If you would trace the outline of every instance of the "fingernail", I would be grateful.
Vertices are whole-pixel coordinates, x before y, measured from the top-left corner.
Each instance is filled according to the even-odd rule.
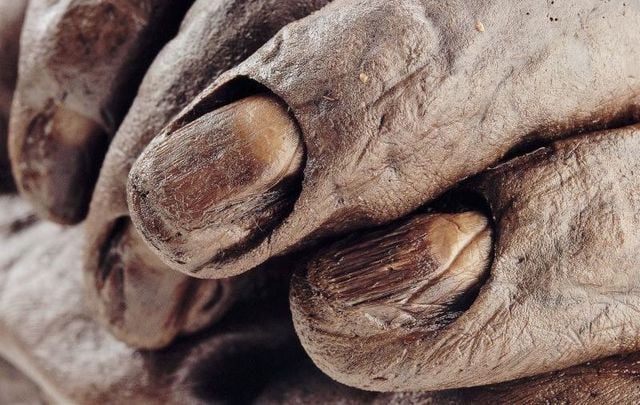
[[[297,125],[280,102],[271,96],[261,95],[246,98],[204,115],[173,133],[154,139],[135,164],[129,176],[128,194],[132,220],[145,239],[166,262],[178,270],[195,274],[207,263],[215,261],[222,262],[261,241],[286,216],[297,196],[295,189],[303,158],[303,146]]]
[[[14,174],[21,192],[32,204],[40,215],[47,219],[64,224],[71,224],[79,222],[84,218],[101,163],[108,144],[108,137],[99,124],[81,114],[60,106],[56,106],[38,114],[29,122],[22,137],[18,133],[12,143],[17,146],[12,153]]]
[[[333,323],[338,330],[349,330],[353,325],[358,324],[358,334],[368,329],[374,334],[383,329],[422,325],[423,329],[438,329],[455,319],[481,283],[489,267],[492,244],[491,229],[486,218],[477,212],[465,212],[456,214],[430,214],[417,216],[402,225],[373,232],[357,238],[348,238],[329,248],[329,252],[322,255],[310,264],[306,277],[300,282],[323,297],[324,305],[332,306],[341,317],[334,319],[324,319],[323,323]]]

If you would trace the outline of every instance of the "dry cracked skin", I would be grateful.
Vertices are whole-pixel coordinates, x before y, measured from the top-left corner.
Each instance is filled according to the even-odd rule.
[[[253,395],[265,384],[270,375],[269,370],[276,372],[292,357],[292,343],[296,343],[284,294],[280,300],[238,307],[214,328],[176,342],[170,350],[152,351],[137,350],[118,340],[94,319],[82,293],[82,248],[84,229],[80,227],[68,228],[40,222],[24,202],[13,196],[2,196],[0,200],[2,216],[0,220],[0,242],[2,246],[0,257],[0,353],[38,385],[53,403],[185,403],[198,404],[223,402],[225,396],[241,398]]]
[[[640,126],[635,125],[560,141],[495,167],[460,185],[461,189],[479,194],[489,204],[490,220],[476,212],[420,214],[399,224],[335,244],[310,263],[307,273],[294,279],[291,301],[297,332],[308,353],[325,372],[337,380],[353,386],[380,391],[432,390],[489,384],[537,374],[640,348],[638,315],[640,275],[635,255],[640,246],[637,235],[640,201],[635,192],[640,185],[636,176],[640,162],[635,158],[640,150]],[[494,238],[490,234],[489,221],[494,222]]]
[[[141,351],[130,347],[114,338],[105,328],[93,319],[81,292],[81,242],[83,229],[61,227],[40,222],[25,202],[14,196],[1,196],[0,203],[3,215],[0,219],[0,328],[0,355],[5,356],[18,370],[0,363],[0,399],[12,403],[60,403],[93,404],[97,403],[182,404],[244,403],[273,404],[339,403],[344,404],[390,404],[425,403],[462,404],[471,402],[482,404],[507,403],[529,404],[546,403],[576,403],[589,404],[637,402],[640,398],[637,382],[640,360],[637,354],[622,355],[556,372],[491,386],[449,391],[381,394],[357,390],[334,382],[300,355],[284,302],[263,311],[254,307],[240,308],[229,316],[220,327],[177,341],[167,349],[156,351]]]
[[[596,0],[548,3],[495,0],[479,2],[411,0],[398,2],[336,0],[314,14],[286,26],[256,53],[208,87],[147,146],[130,173],[130,198],[134,222],[151,247],[170,267],[200,278],[220,278],[248,271],[274,255],[283,254],[320,239],[394,220],[418,208],[470,176],[531,145],[585,131],[637,121],[640,90],[638,77],[640,4]],[[190,180],[201,174],[202,156],[186,154],[192,133],[184,129],[245,95],[265,92],[287,104],[290,120],[298,124],[306,155],[299,168],[301,184],[291,189],[292,208],[284,204],[270,224],[271,230],[257,240],[248,232],[228,249],[206,238],[226,214],[189,219],[189,211],[166,213],[187,191],[211,196],[211,207],[224,207],[227,199],[218,200],[220,194]],[[160,174],[153,169],[154,159],[168,148],[185,157],[178,170]],[[225,185],[244,190],[243,172]],[[210,163],[233,151],[224,151],[205,158],[212,170],[220,170]],[[208,243],[210,250],[207,262],[201,258]],[[218,136],[218,127],[212,127],[210,137]],[[191,242],[186,230],[196,228]],[[485,31],[475,29],[478,21],[482,22]],[[153,204],[137,204],[145,198]],[[179,186],[174,179],[185,179]]]
[[[181,333],[193,333],[218,319],[264,286],[265,266],[248,273],[272,258],[306,248],[314,251],[324,239],[404,219],[325,248],[292,283],[291,303],[298,334],[311,358],[334,379],[369,390],[433,390],[489,384],[535,375],[638,349],[634,255],[636,207],[634,178],[640,83],[637,76],[640,4],[596,1],[549,2],[490,0],[476,2],[411,0],[397,2],[336,0],[312,15],[324,2],[242,2],[194,2],[177,35],[153,61],[107,155],[94,194],[86,227],[85,286],[102,322],[121,339],[138,347],[159,348]],[[619,370],[599,379],[600,366],[580,366],[577,372],[529,379],[532,398],[567,394],[584,401],[636,395],[637,387],[626,386],[635,374],[633,355],[619,360]],[[463,190],[486,203],[450,213],[427,206],[445,193]],[[36,120],[33,128],[90,128],[63,109],[46,124]],[[592,397],[580,388],[562,386],[565,377],[605,385]],[[87,204],[67,194],[52,205],[64,211]],[[51,166],[68,174],[67,162],[52,158]],[[73,138],[93,154],[90,138]],[[517,394],[496,388],[506,398]],[[26,159],[37,165],[42,155]],[[41,184],[55,184],[46,174]]]
[[[244,273],[273,256],[296,250],[317,240],[397,219],[456,187],[478,172],[553,140],[575,137],[486,173],[470,188],[487,201],[492,218],[449,219],[461,227],[469,220],[478,255],[467,259],[475,273],[451,274],[452,266],[424,263],[403,275],[382,267],[382,274],[372,275],[376,240],[363,246],[364,268],[339,267],[342,295],[329,287],[333,278],[294,284],[292,300],[298,333],[314,361],[335,380],[371,390],[432,390],[488,384],[546,372],[638,348],[634,287],[638,275],[632,259],[637,201],[633,200],[636,127],[640,89],[637,75],[640,5],[592,1],[541,5],[527,2],[456,2],[404,1],[401,6],[380,1],[350,2],[337,0],[310,16],[287,26],[257,52],[204,91],[146,147],[129,175],[129,200],[133,222],[154,252],[173,268],[197,277],[215,278]],[[229,204],[229,188],[241,194],[262,179],[250,172],[233,171],[227,181],[201,182],[202,177],[220,179],[221,166],[241,149],[227,140],[229,125],[241,139],[258,133],[274,118],[257,119],[240,111],[264,98],[286,105],[289,120],[297,125],[307,153],[300,165],[301,184],[290,208],[284,204],[260,241],[252,231],[227,235],[234,243],[220,244],[218,231],[223,220],[239,226],[263,214],[252,209],[251,218],[235,217],[236,204]],[[354,320],[344,307],[365,305],[381,289],[365,318]],[[411,305],[394,313],[396,283]],[[202,215],[195,215],[182,198],[196,195]],[[464,308],[465,292],[476,290],[482,288],[470,307]],[[263,196],[276,191],[288,176],[276,177]],[[421,287],[420,279],[438,268],[448,277],[435,276]],[[486,226],[493,219],[498,233],[493,242]],[[540,167],[512,167],[533,158]],[[490,269],[473,267],[493,256]],[[381,246],[380,262],[390,253]],[[189,151],[213,148],[203,155]],[[604,134],[593,131],[621,127]],[[353,284],[363,276],[363,287]],[[171,169],[160,165],[171,160]]]

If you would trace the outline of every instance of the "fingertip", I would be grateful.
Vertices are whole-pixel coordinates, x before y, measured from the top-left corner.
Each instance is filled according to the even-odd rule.
[[[28,119],[26,114],[16,114],[13,119],[11,137],[12,168],[19,190],[34,206],[39,215],[52,221],[64,224],[74,224],[83,220],[86,215],[93,188],[108,144],[108,136],[99,124],[87,117],[58,104],[34,114]],[[21,122],[26,118],[29,122]]]
[[[212,261],[220,261],[267,235],[286,214],[297,196],[290,188],[301,171],[303,160],[303,146],[297,125],[280,102],[272,96],[260,95],[246,98],[204,115],[172,133],[162,135],[151,142],[133,166],[128,183],[128,198],[132,219],[148,243],[170,266],[192,275]]]
[[[493,240],[489,221],[483,214],[476,211],[451,214],[427,214],[417,215],[399,224],[388,226],[337,242],[311,261],[306,272],[296,274],[292,282],[290,301],[296,331],[306,351],[318,366],[338,381],[363,388],[377,390],[397,384],[420,384],[415,381],[394,382],[376,378],[382,375],[403,376],[411,365],[395,363],[387,369],[388,358],[402,358],[411,342],[435,343],[441,331],[451,324],[471,305],[490,267]]]

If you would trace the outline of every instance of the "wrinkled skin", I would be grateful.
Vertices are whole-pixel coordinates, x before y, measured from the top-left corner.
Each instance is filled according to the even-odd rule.
[[[377,370],[401,353],[392,343],[373,362],[366,346],[341,345],[323,337],[313,313],[306,309],[317,297],[305,295],[303,280],[295,283],[292,301],[299,334],[315,361],[331,376],[352,385],[378,390],[436,389],[492,383],[554,370],[592,359],[637,349],[633,291],[625,290],[621,279],[633,285],[637,273],[624,252],[633,251],[634,201],[624,199],[635,187],[620,180],[633,176],[635,154],[616,153],[636,132],[633,127],[624,128],[624,141],[587,141],[586,146],[559,144],[560,157],[545,153],[529,167],[508,164],[466,183],[465,179],[540,142],[599,128],[608,128],[637,121],[638,84],[635,72],[639,61],[637,24],[640,11],[637,4],[615,4],[593,1],[546,5],[500,1],[441,3],[406,0],[397,5],[382,1],[350,2],[337,0],[319,12],[286,27],[255,54],[201,93],[147,148],[141,160],[149,158],[177,132],[206,113],[265,88],[284,102],[300,127],[306,153],[300,190],[291,212],[281,212],[280,223],[263,241],[233,255],[210,255],[225,259],[186,269],[165,259],[165,265],[205,279],[240,274],[273,257],[345,232],[389,222],[433,201],[444,191],[463,186],[487,199],[498,232],[488,280],[473,305],[427,340],[405,329],[390,330],[391,339],[409,337],[411,368]],[[96,257],[109,239],[115,219],[128,216],[124,201],[124,182],[134,160],[154,135],[147,132],[110,149],[100,181],[106,184],[102,197],[94,199],[96,221],[91,223],[87,268],[90,295],[95,291]],[[593,257],[574,257],[569,253],[585,241],[567,237],[566,229],[538,214],[550,212],[513,202],[516,196],[538,195],[525,179],[521,185],[510,184],[508,176],[527,178],[537,170],[560,180],[549,196],[566,221],[587,232]],[[604,201],[616,201],[615,209],[605,210],[606,204],[595,205],[596,213],[612,213],[613,223],[621,226],[616,236],[600,237],[599,229],[610,224],[596,214],[593,220],[581,219],[580,214],[590,203],[586,196],[574,201],[575,188],[563,189],[568,175],[587,185],[577,190],[599,194],[596,184],[625,186],[611,189]],[[181,325],[157,343],[131,321],[119,336],[143,347],[162,346],[178,333],[198,329]],[[569,168],[552,166],[555,159],[597,155],[610,152],[603,169],[595,162],[576,174]],[[197,317],[197,306],[169,294],[154,298],[152,302],[195,310],[196,325],[207,325],[207,317]],[[135,312],[131,319],[142,319],[144,304],[137,293],[122,297],[122,283],[112,291]],[[104,306],[103,320],[112,326],[108,312],[122,310],[109,293],[92,301]],[[531,245],[532,234],[567,246],[550,258],[548,246]],[[576,279],[589,279],[582,300],[567,296]],[[145,272],[129,292],[157,283],[164,278]],[[155,254],[154,233],[140,227],[140,236],[131,237],[137,250],[141,235]],[[568,317],[544,303],[575,302]],[[612,395],[636,395],[629,385],[610,390],[608,381],[603,390]],[[617,315],[610,317],[607,309],[584,310],[602,297]],[[604,332],[584,340],[593,318]],[[122,266],[106,272],[107,279],[122,280]],[[148,174],[134,166],[133,186]],[[608,254],[618,241],[621,254],[618,263]],[[167,111],[164,122],[181,107],[176,102]],[[617,139],[617,132],[589,136]],[[329,357],[337,347],[349,354]],[[155,191],[129,187],[132,194]],[[518,254],[530,248],[533,260]],[[136,114],[148,115],[142,102]],[[480,327],[497,323],[489,333]],[[501,347],[509,347],[514,351],[501,354]],[[607,290],[610,281],[621,288]],[[103,215],[115,206],[116,215]],[[168,305],[167,317],[176,311]],[[620,267],[624,273],[610,274]],[[457,331],[466,333],[449,339]]]
[[[635,74],[640,57],[637,26],[640,16],[638,4],[622,5],[594,2],[539,6],[501,2],[447,3],[446,8],[427,1],[405,1],[402,8],[385,2],[334,2],[316,14],[288,26],[259,51],[198,96],[147,148],[130,173],[130,204],[135,219],[157,215],[137,200],[164,191],[146,164],[169,145],[179,150],[182,131],[202,116],[228,102],[229,94],[250,90],[256,81],[284,100],[299,123],[307,154],[300,194],[293,209],[265,240],[245,251],[225,255],[212,250],[212,260],[203,265],[164,260],[174,268],[199,277],[223,277],[248,270],[272,255],[296,249],[318,238],[395,219],[457,186],[470,175],[550,140],[638,121],[639,83]],[[294,285],[293,302],[299,334],[315,361],[333,377],[348,384],[374,390],[430,390],[493,383],[556,369],[616,353],[637,350],[634,284],[638,274],[630,255],[635,249],[636,202],[626,196],[635,194],[638,185],[621,181],[635,174],[634,153],[623,153],[633,145],[634,126],[591,137],[612,137],[615,141],[593,141],[583,155],[606,156],[578,174],[577,169],[549,167],[544,175],[503,165],[504,174],[488,192],[477,186],[497,221],[499,204],[512,210],[503,222],[496,223],[495,257],[489,279],[474,304],[452,324],[434,336],[422,337],[422,332],[384,327],[387,345],[380,351],[381,336],[372,337],[372,346],[351,343],[351,332],[342,335],[344,324],[323,313],[331,308],[320,292]],[[166,234],[134,220],[146,241],[161,255]],[[551,188],[549,202],[516,204],[512,195],[540,194],[554,185],[554,173],[562,187]],[[517,189],[509,183],[497,189],[511,175],[525,185]],[[336,38],[346,38],[343,53],[335,50]],[[563,179],[570,176],[586,186],[574,188]],[[535,261],[527,256],[547,258],[549,250],[554,253],[550,261]],[[527,241],[540,236],[545,244],[530,246]],[[575,292],[574,283],[595,286]],[[595,210],[588,221],[579,216],[587,210]],[[575,145],[553,147],[581,152]],[[575,255],[588,242],[584,257]],[[534,229],[521,237],[518,229]],[[606,223],[604,212],[616,215]],[[176,174],[188,179],[188,171]]]
[[[318,239],[394,220],[429,202],[459,182],[527,146],[589,129],[637,121],[640,85],[637,73],[640,3],[622,5],[597,0],[549,3],[490,0],[481,2],[408,0],[402,2],[337,0],[313,15],[287,26],[256,53],[203,92],[149,145],[131,172],[133,194],[166,192],[160,188],[135,187],[150,173],[144,171],[145,163],[166,144],[177,147],[172,135],[210,111],[260,84],[284,101],[299,124],[307,152],[301,188],[291,212],[284,211],[275,230],[247,249],[231,252],[212,251],[206,264],[168,263],[176,269],[201,278],[217,278],[245,272],[274,255],[281,254]],[[139,228],[151,246],[165,235]],[[477,21],[484,23],[484,32],[476,29]],[[155,214],[140,210],[139,217]]]
[[[173,268],[203,278],[223,277],[246,271],[274,255],[292,251],[323,237],[396,219],[457,186],[469,176],[545,142],[593,130],[638,122],[640,87],[637,77],[640,10],[637,3],[621,5],[596,1],[544,5],[495,1],[439,3],[426,1],[405,1],[401,3],[335,1],[319,12],[286,27],[265,46],[198,96],[145,150],[130,174],[130,202],[136,218],[157,217],[154,205],[136,204],[143,200],[179,199],[180,194],[169,195],[147,167],[162,150],[179,150],[184,129],[243,92],[251,92],[257,82],[284,101],[299,124],[307,153],[300,193],[291,212],[283,212],[282,223],[260,243],[232,253],[212,251],[206,264],[177,262],[162,248],[172,236],[134,220],[149,245]],[[635,174],[634,153],[623,153],[633,146],[634,126],[610,133],[613,145],[594,141],[583,147],[554,145],[593,157],[608,156],[579,173],[575,169],[550,166],[540,178],[560,183],[540,205],[513,202],[516,195],[540,195],[550,188],[526,170],[503,165],[504,174],[488,192],[481,182],[470,188],[487,200],[495,220],[499,203],[511,209],[504,222],[496,222],[495,259],[489,272],[490,278],[469,310],[436,336],[423,337],[423,331],[385,330],[386,344],[381,351],[375,339],[372,347],[351,342],[358,329],[342,335],[344,324],[328,314],[331,302],[319,292],[294,285],[293,302],[299,334],[315,361],[333,377],[348,384],[374,390],[430,390],[493,383],[557,369],[615,353],[638,350],[634,286],[638,272],[629,256],[636,249],[634,233],[637,204],[632,198],[638,185],[622,181]],[[510,183],[508,175],[523,176],[521,189]],[[575,256],[586,243],[592,256]],[[546,244],[530,246],[528,240],[542,238]],[[182,167],[200,167],[196,157]],[[568,176],[579,178],[575,187],[565,181]],[[588,220],[579,216],[587,210],[595,210]],[[602,190],[623,184],[604,197]],[[605,212],[614,215],[610,223],[601,218]],[[518,229],[536,230],[520,236]],[[595,287],[574,289],[584,283]],[[189,171],[178,174],[187,180]]]
[[[0,353],[11,361],[23,374],[0,363],[0,387],[8,386],[0,392],[0,398],[8,403],[73,403],[84,404],[107,403],[139,403],[200,404],[250,402],[261,404],[303,403],[394,404],[435,402],[452,404],[479,403],[607,403],[634,402],[640,399],[637,382],[639,360],[637,355],[621,356],[596,363],[509,383],[472,389],[424,393],[378,394],[356,390],[337,383],[325,376],[300,354],[300,348],[293,338],[293,330],[282,303],[269,307],[270,315],[254,307],[240,308],[217,328],[176,342],[169,349],[158,351],[137,351],[116,340],[98,323],[93,320],[82,298],[80,268],[82,229],[60,227],[39,222],[24,202],[15,197],[0,197],[0,207],[4,214],[0,220],[0,243],[7,248],[0,251]],[[36,391],[30,380],[35,382],[41,391]]]
[[[640,151],[640,126],[631,126],[558,142],[489,170],[461,186],[486,198],[495,226],[494,253],[487,280],[470,307],[452,319],[438,322],[424,318],[431,309],[413,310],[412,306],[438,286],[433,281],[416,294],[410,289],[428,277],[427,261],[415,264],[425,272],[412,275],[390,255],[361,270],[345,252],[344,246],[336,245],[323,255],[331,260],[311,264],[308,276],[295,279],[292,292],[292,308],[298,334],[310,355],[324,371],[339,381],[362,388],[380,390],[429,390],[488,384],[540,373],[619,353],[637,351],[640,346],[638,316],[640,276],[635,258],[640,242],[636,235],[640,203],[637,197],[639,160],[635,158]],[[368,293],[375,282],[384,283],[376,297]],[[409,314],[411,319],[401,324],[393,323],[402,314]],[[412,283],[386,281],[396,274]],[[343,268],[354,268],[349,278],[340,277]]]
[[[136,350],[115,338],[93,318],[82,294],[82,246],[84,230],[80,227],[64,228],[39,221],[22,200],[8,196],[1,197],[0,242],[3,248],[0,257],[0,354],[13,363],[38,385],[54,403],[215,403],[224,401],[226,396],[255,395],[270,376],[267,370],[277,371],[292,354],[294,338],[284,293],[280,300],[239,307],[214,329],[175,343],[170,350],[153,352]]]

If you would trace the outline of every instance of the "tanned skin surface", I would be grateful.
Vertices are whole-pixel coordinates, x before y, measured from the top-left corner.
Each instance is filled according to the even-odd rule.
[[[132,199],[172,200],[179,196],[156,186],[149,164],[159,152],[172,147],[176,154],[187,156],[180,148],[180,132],[223,103],[228,94],[261,84],[287,103],[289,118],[297,120],[307,150],[301,190],[292,211],[260,243],[230,255],[213,247],[208,262],[168,263],[185,273],[204,278],[225,277],[251,269],[269,257],[300,248],[318,238],[387,222],[429,202],[445,191],[461,186],[463,180],[535,145],[602,128],[621,126],[637,121],[640,86],[635,73],[640,56],[636,26],[640,18],[639,5],[618,5],[596,1],[546,5],[495,1],[439,3],[426,1],[404,1],[403,7],[385,2],[334,2],[309,17],[288,26],[255,54],[207,89],[152,141],[130,173]],[[488,201],[493,216],[498,203],[510,206],[515,218],[526,217],[529,221],[496,223],[501,236],[493,243],[497,257],[489,272],[490,278],[473,305],[432,340],[419,329],[415,332],[385,331],[388,341],[376,336],[370,349],[337,342],[351,334],[340,335],[344,324],[297,307],[329,312],[329,305],[315,289],[292,295],[299,333],[316,362],[333,377],[356,387],[379,390],[430,390],[492,383],[540,373],[637,348],[633,289],[605,287],[611,283],[634,282],[637,272],[632,262],[624,262],[634,250],[635,202],[626,196],[635,194],[636,184],[623,182],[636,171],[632,152],[635,127],[631,126],[607,134],[589,135],[587,145],[559,143],[552,147],[604,159],[565,174],[553,164],[558,157],[552,153],[538,155],[541,166],[550,165],[546,174],[530,174],[534,169],[514,168],[485,193],[482,183],[472,188]],[[619,228],[610,239],[598,239],[607,223],[597,214],[589,220],[579,217],[605,189],[622,184],[628,187],[606,195]],[[547,183],[528,180],[534,176],[564,185],[549,195],[550,201],[534,210],[532,197],[516,205],[515,196],[546,194]],[[143,237],[157,250],[166,249],[166,234],[142,227]],[[568,251],[580,251],[585,244],[603,256],[562,256]],[[533,249],[528,255],[512,253],[516,264],[500,262],[507,246],[517,252]],[[582,178],[586,189],[572,189],[564,178]],[[508,175],[527,177],[516,191]],[[540,316],[539,324],[528,324],[529,312]],[[584,278],[595,288],[580,287],[575,298],[575,284],[581,285]],[[626,249],[611,257],[608,245]],[[502,273],[521,278],[500,283]],[[180,176],[190,182],[191,163]],[[211,222],[205,217],[197,226],[204,230]],[[150,212],[136,205],[138,218]],[[518,229],[535,229],[522,238]],[[345,43],[339,52],[328,44]],[[544,242],[531,247],[538,234]],[[175,245],[161,252],[169,257]],[[558,223],[546,218],[563,215]],[[604,308],[594,304],[604,298]],[[574,194],[593,198],[570,198]]]
[[[575,137],[512,160],[467,181],[460,187],[481,195],[488,202],[494,227],[493,255],[487,254],[487,235],[481,218],[470,232],[460,222],[478,217],[476,213],[426,215],[427,220],[438,218],[459,222],[454,230],[424,225],[425,217],[417,215],[404,224],[382,229],[358,239],[339,242],[311,262],[307,273],[294,279],[291,300],[297,332],[309,354],[324,371],[341,382],[361,388],[379,390],[430,390],[488,384],[541,373],[611,355],[638,350],[640,320],[634,312],[640,298],[636,292],[640,277],[635,258],[640,243],[635,230],[638,224],[637,172],[640,161],[633,156],[640,151],[640,127],[629,127]],[[442,254],[443,232],[455,241],[444,240],[450,246],[465,246],[456,255]],[[481,289],[477,292],[482,270],[488,271]],[[464,278],[449,280],[451,274],[465,274],[471,283]],[[460,300],[465,294],[471,295],[471,304]],[[467,267],[468,257],[474,258],[476,264]]]

